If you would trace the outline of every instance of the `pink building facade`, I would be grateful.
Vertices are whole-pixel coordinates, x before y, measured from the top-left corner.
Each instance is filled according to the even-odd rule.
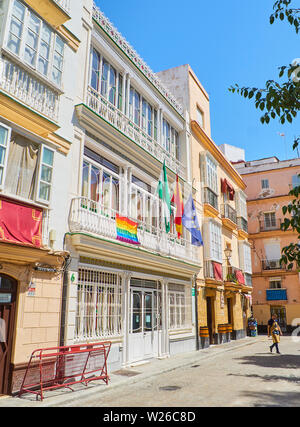
[[[274,157],[248,162],[242,161],[234,165],[243,178],[247,186],[245,191],[247,195],[248,221],[249,238],[252,244],[253,292],[253,313],[257,320],[260,331],[266,331],[269,318],[274,312],[278,315],[283,331],[290,332],[300,321],[300,286],[299,273],[296,268],[290,271],[280,264],[280,260],[282,253],[282,248],[290,244],[298,242],[298,235],[291,230],[283,231],[279,227],[284,218],[282,207],[288,205],[292,199],[288,194],[293,187],[300,184],[300,159],[295,159],[280,161]]]

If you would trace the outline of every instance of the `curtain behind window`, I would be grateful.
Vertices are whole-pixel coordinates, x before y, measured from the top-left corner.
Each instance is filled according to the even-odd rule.
[[[28,199],[33,199],[38,170],[38,155],[39,147],[38,145],[23,137],[17,134],[13,135],[10,144],[5,185],[6,189],[11,193]]]

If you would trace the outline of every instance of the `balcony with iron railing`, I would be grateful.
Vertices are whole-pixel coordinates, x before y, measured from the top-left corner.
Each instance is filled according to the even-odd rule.
[[[287,295],[287,289],[281,288],[272,289],[267,289],[266,292],[266,300],[269,301],[286,301],[288,300]]]
[[[204,203],[209,205],[213,207],[214,209],[218,211],[218,195],[212,190],[208,187],[206,187],[205,186],[203,196],[204,194]]]
[[[248,233],[248,222],[245,218],[241,217],[238,217],[237,219],[237,223],[238,229],[244,231],[246,233]]]
[[[110,239],[117,242],[116,219],[117,211],[107,208],[99,203],[84,197],[77,197],[72,200],[69,215],[69,229],[71,233],[75,233],[86,232],[96,236]],[[154,226],[151,220],[146,220],[142,221],[130,218],[138,223],[137,236],[140,244],[139,247],[152,251],[161,255],[172,257],[197,264],[200,263],[199,251],[197,247],[192,245],[189,239],[181,237],[180,240],[175,233],[166,233],[162,227]]]
[[[260,221],[259,224],[260,228],[260,232],[265,231],[281,230],[281,219],[275,218],[277,219],[273,219],[266,221]]]
[[[106,99],[100,93],[89,86],[87,92],[86,102],[87,107],[93,111],[103,119],[123,134],[143,149],[161,162],[165,161],[167,167],[179,175],[185,177],[186,175],[186,167],[171,153],[165,149],[159,141],[147,134],[147,132],[137,125],[126,115],[114,105]]]
[[[28,67],[22,66],[9,57],[2,56],[0,59],[0,91],[14,98],[29,108],[51,120],[57,122],[58,118],[59,98],[59,93],[53,89],[51,85],[48,86],[45,82],[38,78],[35,73],[28,71]]]
[[[204,275],[205,279],[215,280],[221,282],[219,281],[223,281],[223,267],[221,263],[213,261],[214,260],[206,260],[204,263]]]
[[[224,203],[221,208],[222,218],[227,219],[228,219],[234,223],[235,224],[237,224],[237,214],[235,209],[231,207],[228,203]]]

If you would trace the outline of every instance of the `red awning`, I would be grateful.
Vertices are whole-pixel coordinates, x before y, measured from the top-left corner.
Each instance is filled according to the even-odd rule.
[[[245,279],[243,274],[242,271],[238,270],[236,270],[235,274],[236,278],[240,285],[241,284],[245,284]]]
[[[222,265],[218,263],[214,262],[213,261],[214,278],[219,281],[223,281]]]
[[[224,195],[224,193],[228,193],[229,195],[229,200],[234,200],[235,191],[233,187],[226,179],[221,179],[221,191]]]

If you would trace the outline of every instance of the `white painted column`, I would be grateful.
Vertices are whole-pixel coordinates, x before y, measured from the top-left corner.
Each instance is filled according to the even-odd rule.
[[[160,112],[160,124],[159,122],[160,130],[160,144],[164,149],[165,147],[164,148],[163,132],[163,113],[161,109]]]
[[[122,90],[122,97],[123,101],[122,106],[122,113],[125,114],[126,114],[126,88],[127,78],[127,74],[123,73]]]
[[[131,192],[132,174],[132,167],[128,167],[127,178],[127,196],[126,203],[127,215],[130,216],[131,210]]]
[[[161,144],[161,109],[159,108],[157,108],[157,141],[160,146]]]
[[[128,168],[126,165],[123,169],[122,182],[123,191],[122,192],[122,200],[121,211],[124,216],[127,216],[128,214],[128,193],[129,189],[128,180]]]
[[[168,296],[168,280],[166,279],[162,279],[161,283],[162,289],[162,335],[161,340],[162,338],[161,347],[161,353],[160,357],[169,357],[170,353],[169,352],[169,338],[168,327],[169,323]]]
[[[186,168],[186,178],[187,182],[192,184],[192,178],[191,157],[191,134],[190,130],[189,115],[187,111],[186,114],[186,120],[183,139],[185,140],[183,141],[180,139],[179,152],[181,156],[183,150],[182,149],[183,144],[185,144],[185,154],[186,160],[185,164]]]
[[[125,113],[128,118],[129,116],[129,107],[130,91],[130,83],[131,83],[129,74],[127,74],[127,79],[126,94],[127,94],[126,97],[127,97],[126,102],[126,113]]]
[[[65,312],[64,335],[64,341],[63,345],[67,345],[74,344],[75,332],[76,323],[77,301],[78,295],[77,291],[78,285],[78,272],[79,260],[74,253],[72,257],[71,263],[68,270],[67,279],[67,291],[65,296],[66,300]]]
[[[123,345],[122,366],[124,367],[128,365],[129,359],[129,340],[130,318],[130,286],[131,272],[122,272],[121,278],[122,277],[123,301],[122,307],[123,315]]]

